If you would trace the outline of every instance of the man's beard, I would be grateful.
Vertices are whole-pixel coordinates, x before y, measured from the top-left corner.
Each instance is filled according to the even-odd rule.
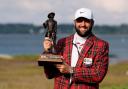
[[[75,27],[77,34],[82,37],[86,37],[90,35],[92,32],[92,27],[88,28],[88,30],[83,33],[79,32],[81,31],[79,30]]]

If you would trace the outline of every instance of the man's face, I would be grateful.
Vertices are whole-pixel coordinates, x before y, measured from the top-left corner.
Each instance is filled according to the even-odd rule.
[[[89,35],[91,33],[92,27],[93,24],[91,23],[93,23],[92,20],[89,20],[85,18],[81,17],[79,18],[74,21],[75,25],[76,33],[77,31],[78,35],[82,36],[80,37],[85,37]]]

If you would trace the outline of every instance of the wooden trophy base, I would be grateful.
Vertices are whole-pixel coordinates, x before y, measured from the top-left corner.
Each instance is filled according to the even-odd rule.
[[[40,58],[38,60],[38,65],[40,66],[44,66],[44,63],[46,66],[47,63],[56,64],[62,64],[63,60],[62,62],[63,57],[59,55],[51,54],[42,54]]]

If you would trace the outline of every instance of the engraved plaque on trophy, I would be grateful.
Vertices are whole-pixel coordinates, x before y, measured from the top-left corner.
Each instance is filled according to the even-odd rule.
[[[46,51],[48,52],[43,52],[38,60],[38,64],[39,66],[43,66],[44,64],[51,63],[55,64],[56,63],[62,63],[62,61],[63,57],[59,55],[56,55],[55,52],[55,48],[54,50],[56,43],[56,37],[57,27],[57,23],[54,19],[55,13],[52,12],[48,14],[48,20],[47,20],[43,23],[43,27],[47,30],[45,36],[44,40],[49,40],[53,42],[53,47],[50,48]]]

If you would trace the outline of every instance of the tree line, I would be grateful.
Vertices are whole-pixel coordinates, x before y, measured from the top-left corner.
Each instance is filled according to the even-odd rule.
[[[39,33],[41,29],[42,30],[46,30],[42,27],[44,26],[38,26],[31,24],[0,24],[0,34],[5,34],[9,33],[7,34],[14,33],[26,34],[31,33]],[[103,34],[128,34],[128,25],[126,24],[122,24],[120,25],[116,26],[118,25],[113,26],[107,25],[95,25],[93,28],[94,33]],[[73,24],[59,24],[58,27],[58,33],[72,33],[74,32],[74,28]]]

